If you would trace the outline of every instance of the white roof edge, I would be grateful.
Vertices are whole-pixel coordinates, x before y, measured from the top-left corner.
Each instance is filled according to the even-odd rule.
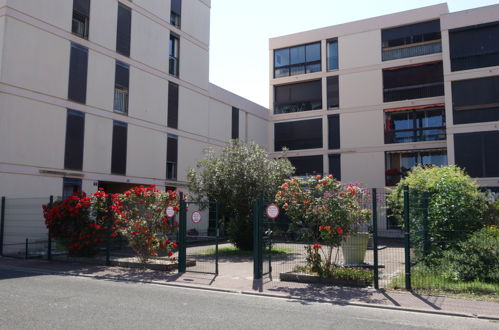
[[[290,46],[302,42],[311,42],[315,39],[320,40],[351,34],[397,26],[408,24],[415,22],[438,18],[442,15],[450,13],[446,2],[438,4],[399,12],[398,12],[335,25],[282,36],[271,38],[269,40],[269,49],[273,49]]]
[[[212,83],[209,83],[209,96],[213,99],[234,107],[238,108],[243,111],[245,111],[266,120],[270,119],[269,118],[269,109],[262,106],[256,103],[227,90],[216,85]]]

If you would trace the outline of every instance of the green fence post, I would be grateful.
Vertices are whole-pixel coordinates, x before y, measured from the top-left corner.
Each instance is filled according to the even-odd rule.
[[[50,229],[49,227],[48,232],[48,238],[47,255],[47,259],[50,260],[52,259],[52,243]],[[53,196],[51,195],[49,199],[49,207],[52,205],[53,201]]]
[[[215,274],[218,275],[219,273],[219,264],[218,266],[219,260],[219,233],[218,214],[219,212],[218,207],[218,203],[219,202],[215,201],[215,218],[216,222],[215,229],[216,238],[215,253]]]
[[[405,286],[406,290],[412,290],[411,281],[411,271],[410,248],[410,228],[409,209],[410,205],[409,200],[409,188],[406,184],[403,188],[404,208],[403,214],[404,218],[404,228],[405,262]]]
[[[378,229],[377,198],[377,192],[376,188],[372,188],[372,213],[373,219],[372,217],[373,223],[373,248],[374,270],[374,285],[375,289],[379,289],[379,275],[378,244]]]
[[[178,269],[179,273],[186,273],[186,201],[185,203],[183,192],[180,192],[179,196],[180,202],[179,228],[179,239],[178,262]]]
[[[4,195],[2,198],[1,196],[1,200],[0,219],[0,256],[3,256],[3,247],[4,237],[5,217],[5,201],[6,199]]]
[[[260,196],[253,204],[253,243],[254,265],[254,281],[262,278],[263,267],[262,252],[262,246],[263,240],[261,226],[261,215],[263,202],[263,198],[260,194]]]
[[[110,259],[111,239],[112,224],[113,218],[111,207],[113,203],[112,199],[110,195],[108,195],[107,200],[107,208],[108,206],[107,215],[107,221],[106,226],[107,224],[106,243],[106,258],[105,263],[106,267],[111,265]]]
[[[430,248],[429,243],[429,228],[428,220],[429,214],[428,210],[429,204],[429,192],[424,192],[422,196],[423,200],[422,202],[423,214],[423,255],[426,257],[429,253]]]

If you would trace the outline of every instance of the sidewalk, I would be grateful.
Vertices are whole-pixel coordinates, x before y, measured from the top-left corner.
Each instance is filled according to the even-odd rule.
[[[335,287],[287,282],[283,282],[267,277],[260,281],[253,281],[252,276],[253,263],[249,262],[234,262],[220,263],[220,276],[206,274],[192,273],[180,274],[130,268],[98,266],[64,262],[37,260],[28,260],[5,258],[0,258],[0,275],[3,269],[19,269],[36,272],[89,277],[110,280],[123,280],[220,291],[254,295],[261,295],[301,300],[305,305],[307,301],[320,301],[340,304],[415,311],[492,319],[499,320],[499,302],[480,301],[445,297],[441,296],[419,295],[415,293],[399,292],[382,292],[369,288]]]

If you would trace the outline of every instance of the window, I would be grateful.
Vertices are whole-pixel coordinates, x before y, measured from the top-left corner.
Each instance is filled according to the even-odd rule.
[[[322,140],[322,119],[314,119],[310,120],[305,120],[286,122],[275,123],[274,128],[274,151],[280,151],[285,147],[291,150],[307,149],[322,148],[323,145]]]
[[[385,109],[385,144],[427,141],[446,140],[445,119],[445,109],[443,104],[432,105],[415,107],[400,108],[398,109]]]
[[[170,180],[176,180],[177,178],[177,173],[178,151],[178,137],[174,135],[169,134],[167,137],[167,169],[166,178]]]
[[[87,78],[88,54],[88,49],[75,43],[71,43],[70,64],[69,72],[68,93],[68,99],[72,101],[80,103],[85,104],[86,100]]]
[[[328,109],[332,109],[340,107],[339,106],[339,85],[338,76],[327,77],[327,97]]]
[[[426,55],[441,52],[441,39],[440,20],[435,20],[382,30],[382,60],[385,61],[416,56]]]
[[[177,77],[179,76],[179,38],[173,34],[170,34],[169,49],[169,74],[170,74]]]
[[[295,168],[295,176],[307,176],[312,175],[323,174],[323,155],[318,155],[316,156],[289,157],[288,158],[291,163]]]
[[[403,67],[383,69],[384,98],[384,102],[388,102],[438,96],[444,95],[443,76],[443,71],[442,62],[435,62],[431,63],[417,64]]]
[[[338,47],[338,43],[337,39],[333,39],[335,40],[329,40],[327,43],[327,71],[336,70],[340,67],[339,66]]]
[[[499,21],[496,22],[466,27],[449,31],[449,40],[451,63],[451,71],[458,71],[499,65]]]
[[[322,99],[321,80],[292,84],[279,86],[275,86],[274,91],[274,113],[277,114],[297,112],[322,109]]]
[[[81,179],[67,178],[63,178],[63,187],[62,198],[64,199],[74,194],[82,191],[82,181]]]
[[[277,78],[321,71],[321,51],[320,42],[310,44],[274,50],[274,77]]]
[[[115,112],[118,112],[124,114],[128,114],[129,94],[129,65],[120,61],[116,61],[115,72],[115,83],[114,104],[113,108]]]
[[[486,131],[484,132],[480,132],[456,134],[454,136],[455,159],[456,165],[465,169],[468,174],[473,177],[499,177],[499,131]]]
[[[116,51],[121,54],[128,57],[130,56],[131,22],[131,8],[127,7],[120,3],[119,2],[118,9],[117,36],[116,43]]]
[[[340,130],[339,115],[332,115],[328,116],[328,145],[329,149],[339,149],[340,147]]]
[[[180,27],[181,19],[181,0],[171,0],[171,9],[170,24],[176,27]]]
[[[118,121],[113,121],[113,126],[112,149],[111,170],[111,174],[126,175],[127,144],[127,123],[122,122]]]
[[[234,139],[238,139],[239,137],[239,109],[234,107],[232,107],[232,111],[231,132],[231,138]]]
[[[88,39],[89,24],[90,4],[90,0],[73,0],[73,5],[72,28],[72,33],[84,39]]]
[[[179,96],[179,87],[178,85],[171,82],[169,82],[168,99],[168,104],[167,125],[168,127],[177,129],[178,127],[178,118]]]
[[[443,166],[447,165],[447,153],[445,149],[429,149],[425,150],[419,150],[387,152],[385,152],[386,160],[386,169],[385,173],[386,177],[386,186],[394,186],[399,182],[402,177],[406,176],[409,170],[416,165],[426,165]]]
[[[77,170],[81,171],[83,166],[84,138],[85,114],[82,112],[68,109],[67,114],[66,132],[64,165],[65,169]]]
[[[332,174],[335,179],[337,180],[341,180],[341,155],[339,154],[332,154],[328,156],[329,160],[329,174]]]
[[[452,82],[453,119],[454,124],[459,124],[483,122],[499,121],[499,76],[457,81]]]

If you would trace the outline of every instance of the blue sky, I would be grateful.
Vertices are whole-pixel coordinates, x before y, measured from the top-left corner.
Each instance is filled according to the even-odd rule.
[[[211,19],[210,62],[210,81],[224,88],[264,106],[268,108],[268,85],[269,73],[268,50],[268,39],[274,37],[343,23],[441,3],[443,1],[421,0],[387,0],[375,1],[371,0],[355,1],[310,0],[212,0]],[[451,12],[489,5],[498,4],[497,0],[449,0],[447,4]]]

